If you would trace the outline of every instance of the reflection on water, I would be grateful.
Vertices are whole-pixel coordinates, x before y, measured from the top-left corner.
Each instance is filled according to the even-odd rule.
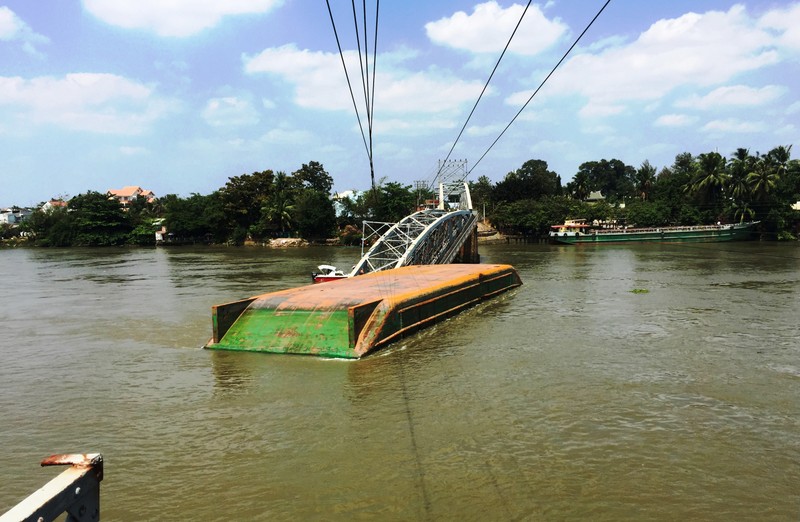
[[[103,486],[103,520],[270,519],[382,520],[591,519],[796,520],[800,478],[800,353],[800,251],[796,245],[741,243],[725,245],[660,245],[584,247],[498,245],[481,248],[483,261],[515,264],[525,285],[358,361],[201,350],[211,332],[211,305],[308,282],[316,264],[352,265],[358,249],[316,248],[279,250],[231,248],[0,250],[0,279],[6,304],[0,311],[5,330],[0,375],[1,512],[52,478],[54,470],[36,467],[42,457],[55,452],[102,451],[107,461]]]

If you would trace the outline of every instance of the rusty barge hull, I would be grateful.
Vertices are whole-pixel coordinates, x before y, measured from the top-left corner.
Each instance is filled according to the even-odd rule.
[[[339,281],[305,286],[261,295],[212,307],[213,336],[206,348],[213,349],[300,354],[339,358],[359,358],[404,336],[457,313],[479,302],[521,285],[521,281],[515,269],[509,265],[456,264],[452,265],[417,265],[371,273]]]

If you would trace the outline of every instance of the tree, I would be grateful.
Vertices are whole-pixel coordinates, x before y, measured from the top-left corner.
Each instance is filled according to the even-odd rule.
[[[491,213],[493,200],[493,186],[490,180],[487,176],[483,175],[478,178],[476,182],[469,182],[469,188],[473,206],[477,210],[482,210],[488,207]]]
[[[68,203],[69,211],[72,215],[71,220],[75,233],[73,244],[79,246],[103,246],[124,244],[131,229],[128,219],[117,200],[95,191],[89,192],[75,196]]]
[[[219,191],[226,214],[233,222],[233,241],[239,243],[243,241],[253,226],[261,220],[261,210],[267,202],[273,191],[274,174],[272,170],[265,171],[231,177],[224,187]]]
[[[588,171],[580,171],[574,175],[572,181],[567,184],[567,191],[575,200],[584,201],[590,195],[591,191],[589,183],[589,175]]]
[[[318,190],[308,189],[301,192],[297,198],[293,211],[293,218],[300,236],[307,239],[317,239],[330,237],[335,225],[336,219],[335,209],[332,202],[327,194]]]
[[[232,231],[225,219],[222,200],[220,192],[216,191],[206,196],[195,193],[188,198],[180,198],[173,194],[168,195],[161,199],[164,209],[165,223],[169,232],[179,241],[208,241],[220,243],[224,243]]]
[[[780,179],[776,165],[769,161],[768,157],[760,157],[755,162],[752,172],[749,173],[746,180],[751,190],[753,195],[757,201],[766,201],[767,197],[771,193],[778,183]]]
[[[494,195],[498,201],[510,202],[527,199],[540,199],[547,196],[559,195],[561,191],[561,179],[555,172],[549,171],[547,163],[542,160],[528,160],[518,169],[507,174],[504,179],[495,186]]]
[[[645,160],[636,172],[635,176],[636,188],[642,200],[644,201],[648,199],[656,178],[656,168],[649,163],[649,161]]]
[[[405,186],[395,182],[385,182],[385,180],[381,180],[375,189],[371,189],[364,195],[364,199],[369,209],[369,219],[377,221],[390,222],[396,222],[408,215],[415,209],[416,197],[415,193],[410,185]]]
[[[688,190],[701,198],[701,202],[712,205],[717,204],[722,196],[728,181],[728,173],[726,169],[726,161],[718,152],[703,153],[697,157],[695,169],[695,175]]]
[[[54,207],[46,210],[41,206],[24,220],[19,228],[32,236],[34,243],[40,246],[50,246],[55,247],[70,246],[74,240],[75,230],[72,224],[72,220],[73,214],[69,213],[66,207]]]
[[[727,191],[735,202],[741,202],[750,198],[750,188],[747,182],[747,176],[752,172],[755,158],[749,154],[749,150],[745,148],[737,148],[728,162],[727,168],[729,174]]]
[[[293,206],[294,194],[288,176],[283,172],[279,172],[275,175],[273,192],[264,205],[261,210],[262,218],[260,222],[262,228],[262,232],[268,230],[276,228],[280,230],[280,235],[285,237],[286,231],[292,227],[294,204]]]
[[[636,174],[636,169],[616,159],[608,160],[586,162],[580,165],[578,174],[586,176],[588,189],[592,191],[600,191],[607,201],[614,203],[620,202],[636,195],[634,179]]]
[[[695,170],[695,158],[689,153],[677,154],[672,166],[663,168],[656,178],[650,199],[655,202],[659,202],[666,211],[667,221],[661,225],[690,225],[700,223],[701,218],[696,205],[686,199],[686,188],[692,181]]]
[[[333,184],[333,179],[328,172],[324,169],[323,165],[315,161],[311,161],[307,164],[303,164],[301,168],[292,173],[292,179],[295,189],[308,189],[317,191],[327,195],[331,195]]]

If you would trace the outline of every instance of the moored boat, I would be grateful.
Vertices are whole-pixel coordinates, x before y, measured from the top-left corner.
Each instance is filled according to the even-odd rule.
[[[586,244],[636,242],[717,242],[750,239],[754,226],[759,222],[748,222],[733,224],[727,224],[684,226],[640,228],[592,228],[582,220],[567,220],[564,224],[553,225],[549,235],[552,242],[567,244]]]
[[[349,274],[346,274],[341,270],[332,265],[322,264],[317,267],[318,272],[312,272],[311,277],[313,283],[319,283],[339,280],[349,277]]]

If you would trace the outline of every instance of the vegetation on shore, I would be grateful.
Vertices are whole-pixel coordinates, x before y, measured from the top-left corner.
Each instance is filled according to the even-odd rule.
[[[694,156],[688,153],[679,154],[672,165],[659,171],[646,160],[638,169],[616,159],[585,162],[566,186],[543,160],[530,160],[495,184],[485,175],[470,183],[474,207],[499,230],[506,233],[538,237],[546,236],[551,226],[569,218],[622,221],[640,226],[694,225],[721,222],[760,221],[761,236],[770,239],[795,239],[800,213],[791,206],[800,200],[800,161],[790,159],[791,146],[778,146],[765,154],[753,153],[740,147],[727,159],[715,151]],[[290,174],[268,170],[232,177],[221,188],[207,195],[195,194],[185,198],[172,194],[150,201],[140,197],[123,210],[118,202],[106,194],[90,191],[71,198],[66,207],[39,208],[17,228],[3,226],[0,233],[5,241],[23,234],[35,245],[50,246],[154,245],[156,228],[165,225],[172,241],[241,244],[247,241],[260,242],[279,237],[300,237],[314,241],[337,237],[344,244],[358,243],[363,220],[394,222],[413,211],[420,202],[434,195],[396,182],[381,181],[374,189],[348,197],[331,199],[333,179],[320,163],[312,161]],[[603,200],[587,202],[589,195],[601,192]]]

